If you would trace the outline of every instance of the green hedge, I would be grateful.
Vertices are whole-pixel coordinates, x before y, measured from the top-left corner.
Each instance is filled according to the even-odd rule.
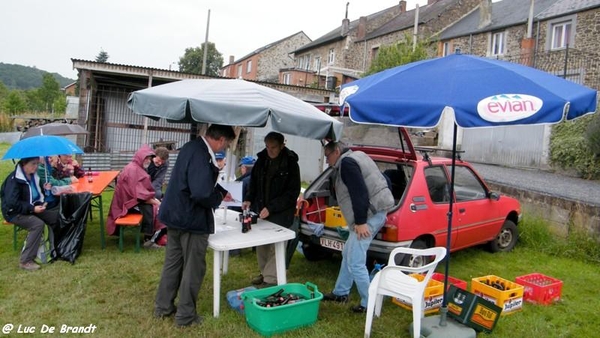
[[[600,136],[600,124],[598,114],[593,114],[578,119],[574,121],[563,122],[555,126],[552,131],[550,147],[550,160],[552,165],[557,166],[563,169],[571,169],[577,171],[580,176],[586,179],[600,179],[600,156],[598,156],[598,145],[593,142],[599,142]]]

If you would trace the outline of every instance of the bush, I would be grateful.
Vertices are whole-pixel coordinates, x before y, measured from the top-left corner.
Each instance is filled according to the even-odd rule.
[[[0,114],[0,132],[10,132],[14,131],[13,123],[13,119],[8,116],[4,114]]]
[[[586,131],[586,138],[588,145],[590,149],[596,156],[596,157],[600,157],[600,114],[596,113],[589,124]]]
[[[590,179],[596,179],[600,178],[600,158],[592,151],[586,138],[586,131],[595,115],[589,115],[573,121],[567,121],[554,126],[551,137],[550,146],[550,160],[552,164],[564,169],[575,169],[583,178]]]

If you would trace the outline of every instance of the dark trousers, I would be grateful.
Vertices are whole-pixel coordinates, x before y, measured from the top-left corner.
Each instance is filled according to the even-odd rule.
[[[44,226],[46,224],[55,231],[58,223],[58,209],[53,209],[51,210],[46,210],[43,212],[38,214],[22,215],[17,215],[11,219],[11,223],[28,231],[26,242],[26,245],[21,254],[20,261],[21,263],[25,263],[32,261],[36,258],[39,246],[42,238]]]
[[[196,312],[196,304],[198,296],[206,271],[205,257],[208,245],[208,234],[194,234],[176,229],[169,228],[164,264],[155,302],[155,314],[164,315],[172,313],[175,309],[174,300],[179,292],[179,301],[175,317],[176,325],[188,325],[195,321],[198,316]]]
[[[137,208],[142,215],[141,230],[144,235],[148,237],[154,235],[154,216],[153,205],[144,203],[137,204]]]

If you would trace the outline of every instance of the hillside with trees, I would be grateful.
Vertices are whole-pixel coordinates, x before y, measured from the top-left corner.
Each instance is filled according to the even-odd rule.
[[[58,82],[60,89],[77,80],[64,77],[57,73],[50,73],[36,68],[14,64],[0,63],[0,80],[8,89],[27,90],[39,88],[43,86],[43,82],[44,74],[50,74]]]

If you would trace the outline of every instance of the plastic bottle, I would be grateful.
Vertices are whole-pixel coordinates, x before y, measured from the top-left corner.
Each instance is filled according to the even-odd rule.
[[[377,273],[378,272],[386,265],[384,264],[380,264],[375,262],[374,267],[370,273],[370,280],[372,281],[374,277]]]

